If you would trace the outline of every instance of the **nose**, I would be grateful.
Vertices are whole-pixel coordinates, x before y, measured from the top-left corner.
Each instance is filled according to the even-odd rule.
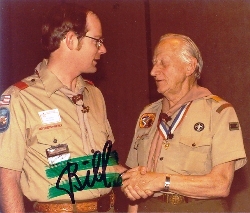
[[[153,65],[152,70],[151,68],[150,75],[154,77],[155,77],[159,71],[158,70],[156,65],[157,64]]]
[[[101,54],[105,54],[107,51],[105,46],[104,45],[103,43],[99,48],[98,52]]]

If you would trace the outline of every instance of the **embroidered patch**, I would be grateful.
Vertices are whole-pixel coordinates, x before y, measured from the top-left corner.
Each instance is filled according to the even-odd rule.
[[[11,96],[9,95],[2,95],[0,99],[0,105],[9,105],[10,104]]]
[[[10,114],[9,109],[4,107],[1,107],[0,110],[0,133],[2,133],[7,130],[9,126]]]
[[[154,122],[156,115],[155,113],[144,113],[141,117],[139,123],[139,127],[142,128],[148,128],[152,126]]]
[[[195,124],[194,127],[195,131],[200,132],[203,130],[204,130],[205,127],[203,123],[199,122]]]
[[[229,130],[231,131],[235,130],[239,130],[239,122],[230,122],[229,125]]]

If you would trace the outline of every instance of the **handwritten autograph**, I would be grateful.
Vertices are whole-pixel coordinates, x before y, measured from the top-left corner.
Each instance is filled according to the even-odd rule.
[[[49,193],[50,198],[56,197],[67,193],[70,197],[72,204],[75,204],[74,192],[79,191],[90,189],[121,186],[122,180],[118,173],[110,173],[106,174],[106,170],[107,166],[117,165],[118,159],[117,153],[115,151],[111,152],[112,145],[112,141],[107,141],[104,146],[103,152],[97,151],[93,154],[92,158],[89,156],[85,156],[80,159],[82,160],[79,164],[79,158],[76,160],[63,162],[56,166],[57,168],[56,170],[61,169],[58,178],[54,187],[50,188]],[[84,169],[88,168],[85,177],[80,177],[77,175],[77,171]],[[47,171],[47,177],[54,177],[55,174],[55,168],[52,168]],[[62,181],[62,177],[67,175],[67,181]],[[91,169],[93,174],[91,176]]]

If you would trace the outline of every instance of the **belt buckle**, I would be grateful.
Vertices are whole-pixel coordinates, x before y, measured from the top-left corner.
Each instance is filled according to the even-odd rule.
[[[170,194],[169,197],[168,201],[170,201],[168,202],[174,205],[178,205],[179,204],[184,203],[184,201],[185,201],[183,196],[182,195],[174,194]]]

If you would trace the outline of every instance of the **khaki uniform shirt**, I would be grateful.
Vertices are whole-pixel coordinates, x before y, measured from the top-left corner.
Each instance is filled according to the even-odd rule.
[[[42,202],[53,201],[71,201],[69,195],[63,190],[55,190],[56,181],[59,181],[61,187],[69,190],[69,179],[67,170],[60,179],[58,179],[63,168],[59,169],[55,166],[50,166],[46,154],[46,149],[59,144],[67,144],[68,146],[71,159],[78,159],[77,165],[71,166],[72,182],[78,187],[76,175],[83,184],[87,174],[87,165],[85,170],[79,167],[85,163],[80,161],[82,157],[87,155],[83,151],[84,144],[82,143],[80,127],[75,105],[59,90],[63,85],[54,74],[45,68],[40,71],[39,74],[35,74],[8,88],[4,93],[1,99],[0,114],[4,120],[0,125],[0,167],[7,168],[12,170],[21,171],[21,185],[24,195],[32,201],[38,201]],[[77,79],[77,89],[84,87],[83,96],[85,106],[89,106],[88,118],[97,148],[101,153],[107,140],[115,141],[107,118],[104,100],[100,90],[79,76]],[[74,195],[75,200],[83,200],[92,199],[108,193],[112,189],[105,187],[97,189],[90,186],[83,189],[75,190]],[[48,112],[53,109],[58,109],[59,115],[53,113],[45,119],[40,119],[39,112]],[[106,173],[114,172],[113,166],[108,166]],[[50,118],[55,122],[49,123]],[[92,167],[89,168],[92,175]]]
[[[216,96],[211,95],[192,101],[191,105],[177,128],[175,129],[173,139],[168,140],[169,146],[166,146],[166,142],[163,143],[156,170],[158,172],[171,174],[194,175],[201,175],[208,174],[214,166],[230,161],[236,160],[235,170],[241,168],[246,162],[246,156],[244,148],[241,130],[234,108],[228,103]],[[138,120],[133,140],[127,160],[126,164],[130,167],[143,166],[147,166],[148,155],[153,138],[157,128],[158,118],[162,108],[162,99],[144,108]],[[173,117],[168,123],[170,126],[178,111],[170,117]]]

